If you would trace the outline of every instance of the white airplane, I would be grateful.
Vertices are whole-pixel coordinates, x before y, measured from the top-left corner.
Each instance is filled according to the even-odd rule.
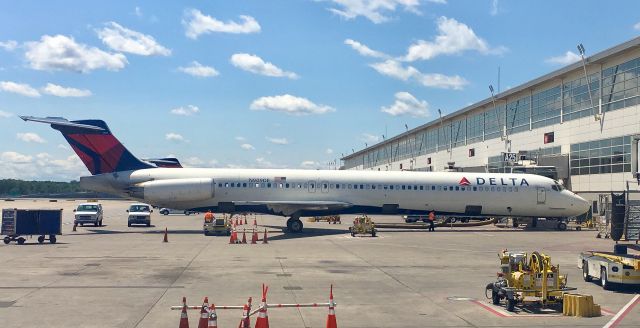
[[[21,116],[22,120],[46,123],[61,132],[93,176],[80,177],[81,188],[133,198],[158,206],[186,210],[230,213],[253,212],[289,217],[287,227],[290,232],[300,232],[304,228],[300,217],[307,216],[362,213],[371,214],[427,214],[432,211],[439,215],[532,217],[563,218],[584,214],[589,208],[589,203],[551,179],[537,175],[521,174],[442,172],[321,170],[271,169],[182,168],[176,159],[139,160],[126,149],[111,133],[105,122],[98,120],[69,121],[62,118],[41,118]]]

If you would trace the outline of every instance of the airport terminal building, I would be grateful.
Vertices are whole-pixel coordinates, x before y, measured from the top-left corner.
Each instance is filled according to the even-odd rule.
[[[401,134],[343,157],[343,169],[358,170],[399,170],[432,171],[458,170],[474,172],[551,172],[554,177],[563,181],[568,188],[588,199],[596,200],[599,193],[625,190],[627,181],[632,181],[630,188],[636,190],[635,174],[638,170],[638,141],[640,137],[640,98],[639,87],[640,65],[640,37],[585,58],[585,65],[580,61],[446,115]]]

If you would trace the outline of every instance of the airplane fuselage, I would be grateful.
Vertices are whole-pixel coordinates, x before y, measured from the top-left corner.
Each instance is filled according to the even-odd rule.
[[[441,214],[489,216],[546,217],[553,218],[580,215],[588,210],[589,204],[580,197],[565,189],[549,178],[535,175],[518,174],[444,172],[372,171],[257,169],[151,168],[132,171],[108,173],[81,178],[81,186],[87,189],[130,197],[159,206],[180,209],[207,210],[232,213],[243,212],[265,213],[286,216],[302,216],[351,213],[390,214],[435,212]]]

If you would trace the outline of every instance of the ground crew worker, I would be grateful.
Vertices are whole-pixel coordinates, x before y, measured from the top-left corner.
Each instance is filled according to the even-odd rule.
[[[210,211],[212,210],[208,210],[205,214],[204,218],[205,222],[212,222],[214,218],[214,216],[212,212]]]
[[[429,214],[428,219],[430,224],[429,227],[428,231],[435,231],[435,215],[434,211],[431,211]]]

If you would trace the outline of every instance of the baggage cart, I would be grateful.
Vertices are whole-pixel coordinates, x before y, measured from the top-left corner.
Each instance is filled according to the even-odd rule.
[[[12,209],[2,209],[2,221],[0,234],[6,236],[2,239],[6,245],[15,240],[20,245],[24,244],[26,240],[23,236],[38,236],[38,241],[41,245],[46,240],[53,244],[56,243],[56,236],[62,234],[62,209]]]

